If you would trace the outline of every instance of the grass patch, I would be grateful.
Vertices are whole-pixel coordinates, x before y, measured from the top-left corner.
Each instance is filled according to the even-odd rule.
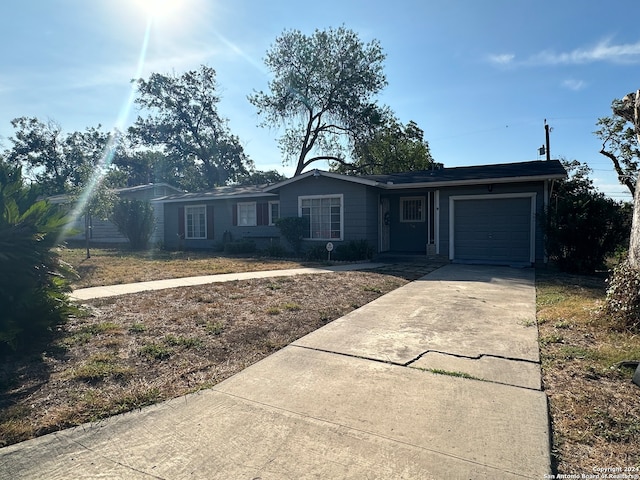
[[[224,332],[225,328],[225,327],[224,323],[223,323],[219,321],[215,322],[212,322],[206,323],[205,327],[205,331],[209,334],[215,336],[220,335]]]
[[[73,369],[70,374],[70,379],[75,380],[91,382],[100,381],[110,377],[118,379],[125,379],[133,374],[133,369],[120,365],[117,358],[110,355],[99,354],[91,357],[84,363]]]
[[[282,305],[282,308],[287,311],[298,311],[302,310],[302,308],[299,304],[292,302],[287,302]]]
[[[370,292],[378,294],[382,293],[382,291],[379,287],[371,286],[366,286],[362,289],[366,292]]]
[[[553,435],[552,455],[555,473],[568,474],[579,472],[592,472],[594,467],[613,465],[640,466],[640,451],[637,447],[640,443],[640,389],[631,382],[633,369],[620,367],[619,363],[625,360],[640,359],[640,343],[637,335],[619,330],[607,317],[601,314],[601,306],[605,297],[606,284],[603,277],[570,275],[548,270],[538,270],[536,275],[538,324],[544,388],[549,398]]]
[[[441,375],[477,380],[483,380],[479,378],[461,371],[451,371],[440,369],[435,369],[415,367],[410,368],[415,368],[419,370],[426,371],[434,374]]]
[[[193,337],[178,336],[172,335],[166,335],[162,340],[165,344],[171,347],[198,348],[203,344],[201,339]]]
[[[140,355],[149,359],[154,360],[164,360],[169,358],[172,354],[172,350],[168,346],[155,343],[150,343],[143,346],[140,350]]]
[[[141,333],[146,332],[147,328],[144,324],[140,323],[134,323],[129,327],[128,331],[133,334],[137,333]]]
[[[266,309],[266,313],[269,315],[278,315],[283,312],[276,306],[272,306]]]

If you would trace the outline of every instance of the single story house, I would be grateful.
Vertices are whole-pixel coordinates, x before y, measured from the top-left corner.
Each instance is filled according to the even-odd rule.
[[[91,241],[102,243],[125,243],[129,240],[117,230],[117,226],[110,221],[90,215],[88,219],[83,215],[74,219],[70,229],[75,235],[66,236],[66,240],[86,240],[86,228],[85,221],[89,222],[89,233]],[[166,183],[152,183],[130,187],[125,187],[113,189],[117,197],[131,200],[148,201],[173,194],[183,193],[183,191]],[[163,219],[159,217],[155,211],[156,228],[150,240],[152,244],[162,242],[164,234]],[[70,200],[68,195],[56,195],[47,199],[51,204],[68,204]]]
[[[528,265],[545,261],[543,232],[537,220],[547,204],[554,181],[566,177],[566,172],[560,161],[552,160],[448,168],[383,175],[349,176],[315,169],[275,184],[245,187],[222,187],[207,192],[170,195],[153,201],[159,217],[163,219],[165,248],[210,248],[225,240],[253,239],[259,248],[274,242],[284,242],[274,220],[283,217],[308,217],[309,229],[304,242],[307,247],[330,242],[337,246],[342,242],[365,240],[379,253],[388,252],[414,254],[442,255],[454,262],[473,262]]]

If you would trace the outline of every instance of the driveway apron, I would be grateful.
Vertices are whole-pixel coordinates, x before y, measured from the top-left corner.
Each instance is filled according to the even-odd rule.
[[[449,265],[394,291],[304,337],[213,388],[93,424],[86,425],[0,449],[0,478],[157,478],[258,479],[347,478],[412,479],[449,478],[541,478],[550,472],[550,448],[546,395],[541,391],[535,308],[534,270],[489,266]]]

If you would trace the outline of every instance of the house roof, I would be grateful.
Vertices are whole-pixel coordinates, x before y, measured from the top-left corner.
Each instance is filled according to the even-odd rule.
[[[182,190],[171,185],[166,183],[151,183],[129,187],[124,187],[114,188],[110,190],[117,194],[128,193],[147,190],[152,189],[159,187],[164,187],[172,190],[176,192],[182,192]],[[72,197],[67,194],[59,194],[57,195],[50,196],[46,198],[50,203],[55,204],[60,204],[67,203]]]
[[[482,165],[463,167],[442,168],[431,170],[416,171],[385,175],[372,175],[356,176],[339,174],[316,169],[277,183],[264,187],[265,192],[276,190],[291,183],[310,177],[325,177],[387,189],[437,187],[443,186],[477,184],[502,183],[535,181],[566,178],[566,171],[559,160],[551,160],[549,161],[532,161],[501,164]]]
[[[264,189],[265,192],[268,192],[309,177],[319,177],[321,176],[356,183],[372,186],[377,186],[377,181],[368,179],[361,176],[346,175],[315,169],[274,184],[267,185]]]
[[[277,198],[277,193],[270,193],[290,184],[311,177],[325,177],[385,189],[430,188],[446,186],[522,182],[566,178],[566,171],[559,160],[535,161],[447,168],[382,175],[355,176],[341,174],[315,169],[274,184],[243,186],[222,186],[208,191],[193,193],[183,193],[157,198],[154,202],[167,203],[191,201],[202,201],[247,198]]]
[[[566,171],[559,160],[552,160],[548,161],[534,161],[500,164],[481,165],[465,167],[457,167],[382,175],[376,175],[364,176],[364,178],[378,182],[382,188],[408,188],[422,186],[461,185],[470,184],[503,183],[566,178]]]
[[[249,186],[221,186],[209,191],[190,193],[185,193],[166,196],[154,200],[154,202],[166,203],[190,201],[202,201],[241,198],[270,197],[277,197],[277,195],[266,192],[265,185],[251,185]]]

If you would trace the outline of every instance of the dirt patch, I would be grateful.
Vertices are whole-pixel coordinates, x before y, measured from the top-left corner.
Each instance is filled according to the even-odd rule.
[[[55,346],[42,357],[4,363],[0,371],[0,447],[54,431],[92,421],[212,386],[306,334],[396,288],[434,268],[424,266],[385,273],[352,272],[259,279],[135,294],[87,302],[88,316],[71,320],[61,329]]]

